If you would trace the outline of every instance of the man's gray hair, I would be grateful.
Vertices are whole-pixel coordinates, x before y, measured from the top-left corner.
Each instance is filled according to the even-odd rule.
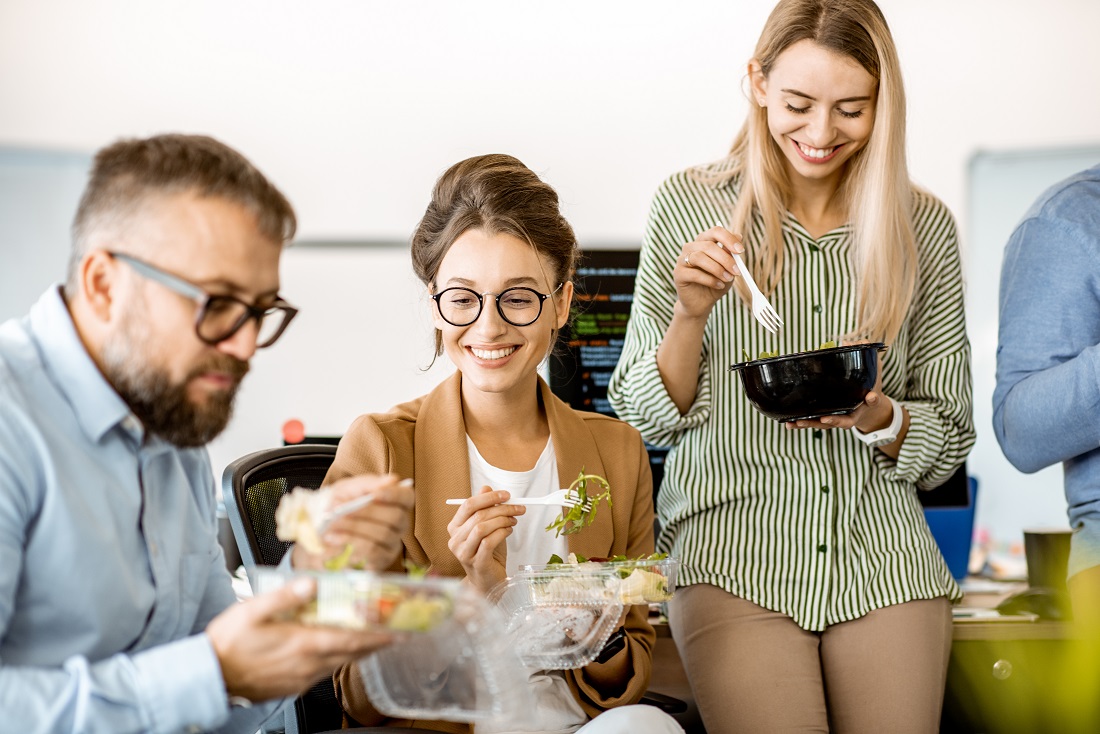
[[[65,293],[72,297],[77,286],[80,264],[89,248],[92,234],[106,228],[122,228],[152,197],[192,192],[198,195],[222,198],[240,204],[255,216],[261,233],[280,246],[292,238],[296,230],[296,217],[288,200],[267,178],[240,153],[209,136],[166,134],[143,139],[129,139],[116,142],[98,152],[72,225],[72,245]]]

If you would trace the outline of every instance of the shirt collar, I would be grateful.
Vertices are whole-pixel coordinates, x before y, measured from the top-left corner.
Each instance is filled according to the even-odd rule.
[[[54,285],[43,294],[30,310],[29,316],[30,334],[36,344],[48,377],[71,406],[83,430],[93,442],[97,442],[110,430],[119,424],[141,444],[144,430],[125,402],[103,376],[87,351],[77,332],[70,313],[62,297],[60,285]]]

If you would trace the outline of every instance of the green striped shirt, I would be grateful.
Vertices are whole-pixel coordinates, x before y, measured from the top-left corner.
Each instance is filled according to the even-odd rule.
[[[915,491],[939,486],[963,462],[974,441],[971,398],[970,351],[965,331],[962,273],[955,224],[949,210],[933,196],[914,189],[913,215],[919,258],[917,290],[904,328],[882,358],[883,391],[907,407],[912,420],[897,461],[858,441],[848,430],[792,431],[758,413],[746,399],[738,376],[728,370],[743,354],[777,349],[782,353],[805,351],[854,329],[855,312],[850,227],[846,225],[815,240],[789,215],[784,221],[785,273],[771,300],[785,323],[777,338],[764,330],[732,293],[717,303],[706,324],[696,400],[682,416],[665,390],[657,368],[656,351],[671,320],[676,294],[671,274],[683,245],[715,225],[727,226],[740,179],[717,185],[700,183],[684,171],[663,182],[653,202],[642,251],[632,309],[622,354],[609,386],[609,398],[619,417],[637,427],[651,444],[671,446],[657,503],[662,529],[657,546],[682,560],[682,584],[709,583],[791,618],[804,629],[817,631],[888,605],[943,596],[957,600],[961,595],[928,529]],[[721,162],[702,169],[720,171]]]

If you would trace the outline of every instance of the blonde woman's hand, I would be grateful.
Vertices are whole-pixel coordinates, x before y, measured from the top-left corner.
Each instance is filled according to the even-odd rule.
[[[684,315],[693,318],[706,318],[717,301],[729,291],[732,280],[740,274],[731,252],[744,253],[740,235],[733,234],[721,227],[714,227],[698,236],[694,241],[684,245],[673,272],[673,276],[680,307]]]
[[[844,429],[858,428],[862,433],[869,433],[889,426],[893,417],[893,406],[882,391],[882,372],[880,368],[876,377],[876,381],[871,391],[864,397],[864,401],[851,412],[845,415],[825,416],[818,419],[793,421],[785,424],[788,429],[831,429],[835,428]]]
[[[466,500],[459,508],[447,528],[449,534],[448,547],[465,570],[468,581],[484,594],[506,577],[503,545],[517,523],[516,517],[526,511],[525,506],[501,504],[511,497],[507,491],[494,491],[490,486],[483,486],[478,493]]]

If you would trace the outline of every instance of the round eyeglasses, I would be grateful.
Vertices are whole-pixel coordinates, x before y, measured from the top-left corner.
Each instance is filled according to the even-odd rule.
[[[497,310],[503,320],[511,325],[519,327],[530,325],[540,318],[544,302],[562,288],[560,283],[551,294],[543,294],[528,287],[514,287],[503,290],[499,294],[487,293],[480,294],[471,289],[463,287],[451,287],[430,296],[436,303],[441,317],[448,323],[455,326],[467,326],[477,321],[481,314],[485,298],[492,298],[495,302]]]
[[[214,346],[230,338],[250,320],[255,320],[258,326],[256,348],[270,347],[279,337],[299,311],[277,295],[272,305],[264,307],[255,306],[229,295],[211,295],[201,288],[175,275],[124,253],[108,252],[111,257],[127,264],[139,274],[195,301],[198,306],[195,323],[195,334],[206,344]]]

